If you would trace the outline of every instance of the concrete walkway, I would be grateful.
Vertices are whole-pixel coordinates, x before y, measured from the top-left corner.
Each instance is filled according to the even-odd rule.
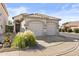
[[[64,42],[58,42],[48,43],[42,40],[37,40],[38,43],[43,46],[46,47],[54,46],[62,44]]]

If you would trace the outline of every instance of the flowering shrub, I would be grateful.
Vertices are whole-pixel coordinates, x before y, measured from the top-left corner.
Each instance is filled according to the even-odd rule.
[[[6,35],[3,42],[3,48],[5,48],[10,47],[11,43],[9,36]]]

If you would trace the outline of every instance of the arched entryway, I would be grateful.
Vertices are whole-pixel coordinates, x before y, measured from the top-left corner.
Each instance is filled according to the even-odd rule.
[[[21,26],[20,21],[16,20],[18,21],[15,21],[15,31],[16,33],[20,32],[20,28]]]

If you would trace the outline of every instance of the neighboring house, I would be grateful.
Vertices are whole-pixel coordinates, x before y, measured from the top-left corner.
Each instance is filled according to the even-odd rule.
[[[0,34],[3,34],[5,31],[5,25],[7,24],[8,18],[8,13],[4,4],[2,3],[0,3]]]
[[[59,28],[59,21],[60,19],[55,17],[49,16],[42,14],[36,13],[32,14],[28,14],[24,13],[13,17],[14,21],[14,25],[15,23],[14,28],[14,32],[17,32],[15,33],[22,31],[24,31],[28,29],[34,32],[36,36],[50,35],[58,35],[59,31],[58,26]]]
[[[66,27],[71,29],[74,30],[74,29],[79,28],[79,21],[71,21],[73,22],[68,22],[63,24],[62,27]]]

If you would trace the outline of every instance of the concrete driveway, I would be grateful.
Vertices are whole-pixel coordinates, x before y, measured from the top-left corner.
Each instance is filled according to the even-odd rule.
[[[0,56],[54,56],[58,55],[56,56],[67,55],[75,55],[73,56],[77,55],[78,57],[79,53],[78,42],[66,42],[59,45],[53,46],[51,46],[46,48],[36,49],[31,49],[21,50],[17,51],[5,52],[0,53]],[[77,49],[76,50],[76,48],[77,48]],[[74,54],[74,52],[75,52],[75,53]]]
[[[74,33],[70,32],[72,33],[64,32],[60,32],[59,34],[66,37],[78,38],[79,40],[79,33]]]
[[[4,56],[60,56],[64,55],[69,56],[70,55],[71,56],[75,55],[73,56],[78,56],[79,54],[79,43],[78,38],[64,36],[62,35],[58,36],[53,36],[39,37],[39,39],[37,41],[38,43],[36,47],[34,48],[30,48],[23,50],[19,50],[7,52],[1,52],[0,55],[2,56],[6,55]]]

